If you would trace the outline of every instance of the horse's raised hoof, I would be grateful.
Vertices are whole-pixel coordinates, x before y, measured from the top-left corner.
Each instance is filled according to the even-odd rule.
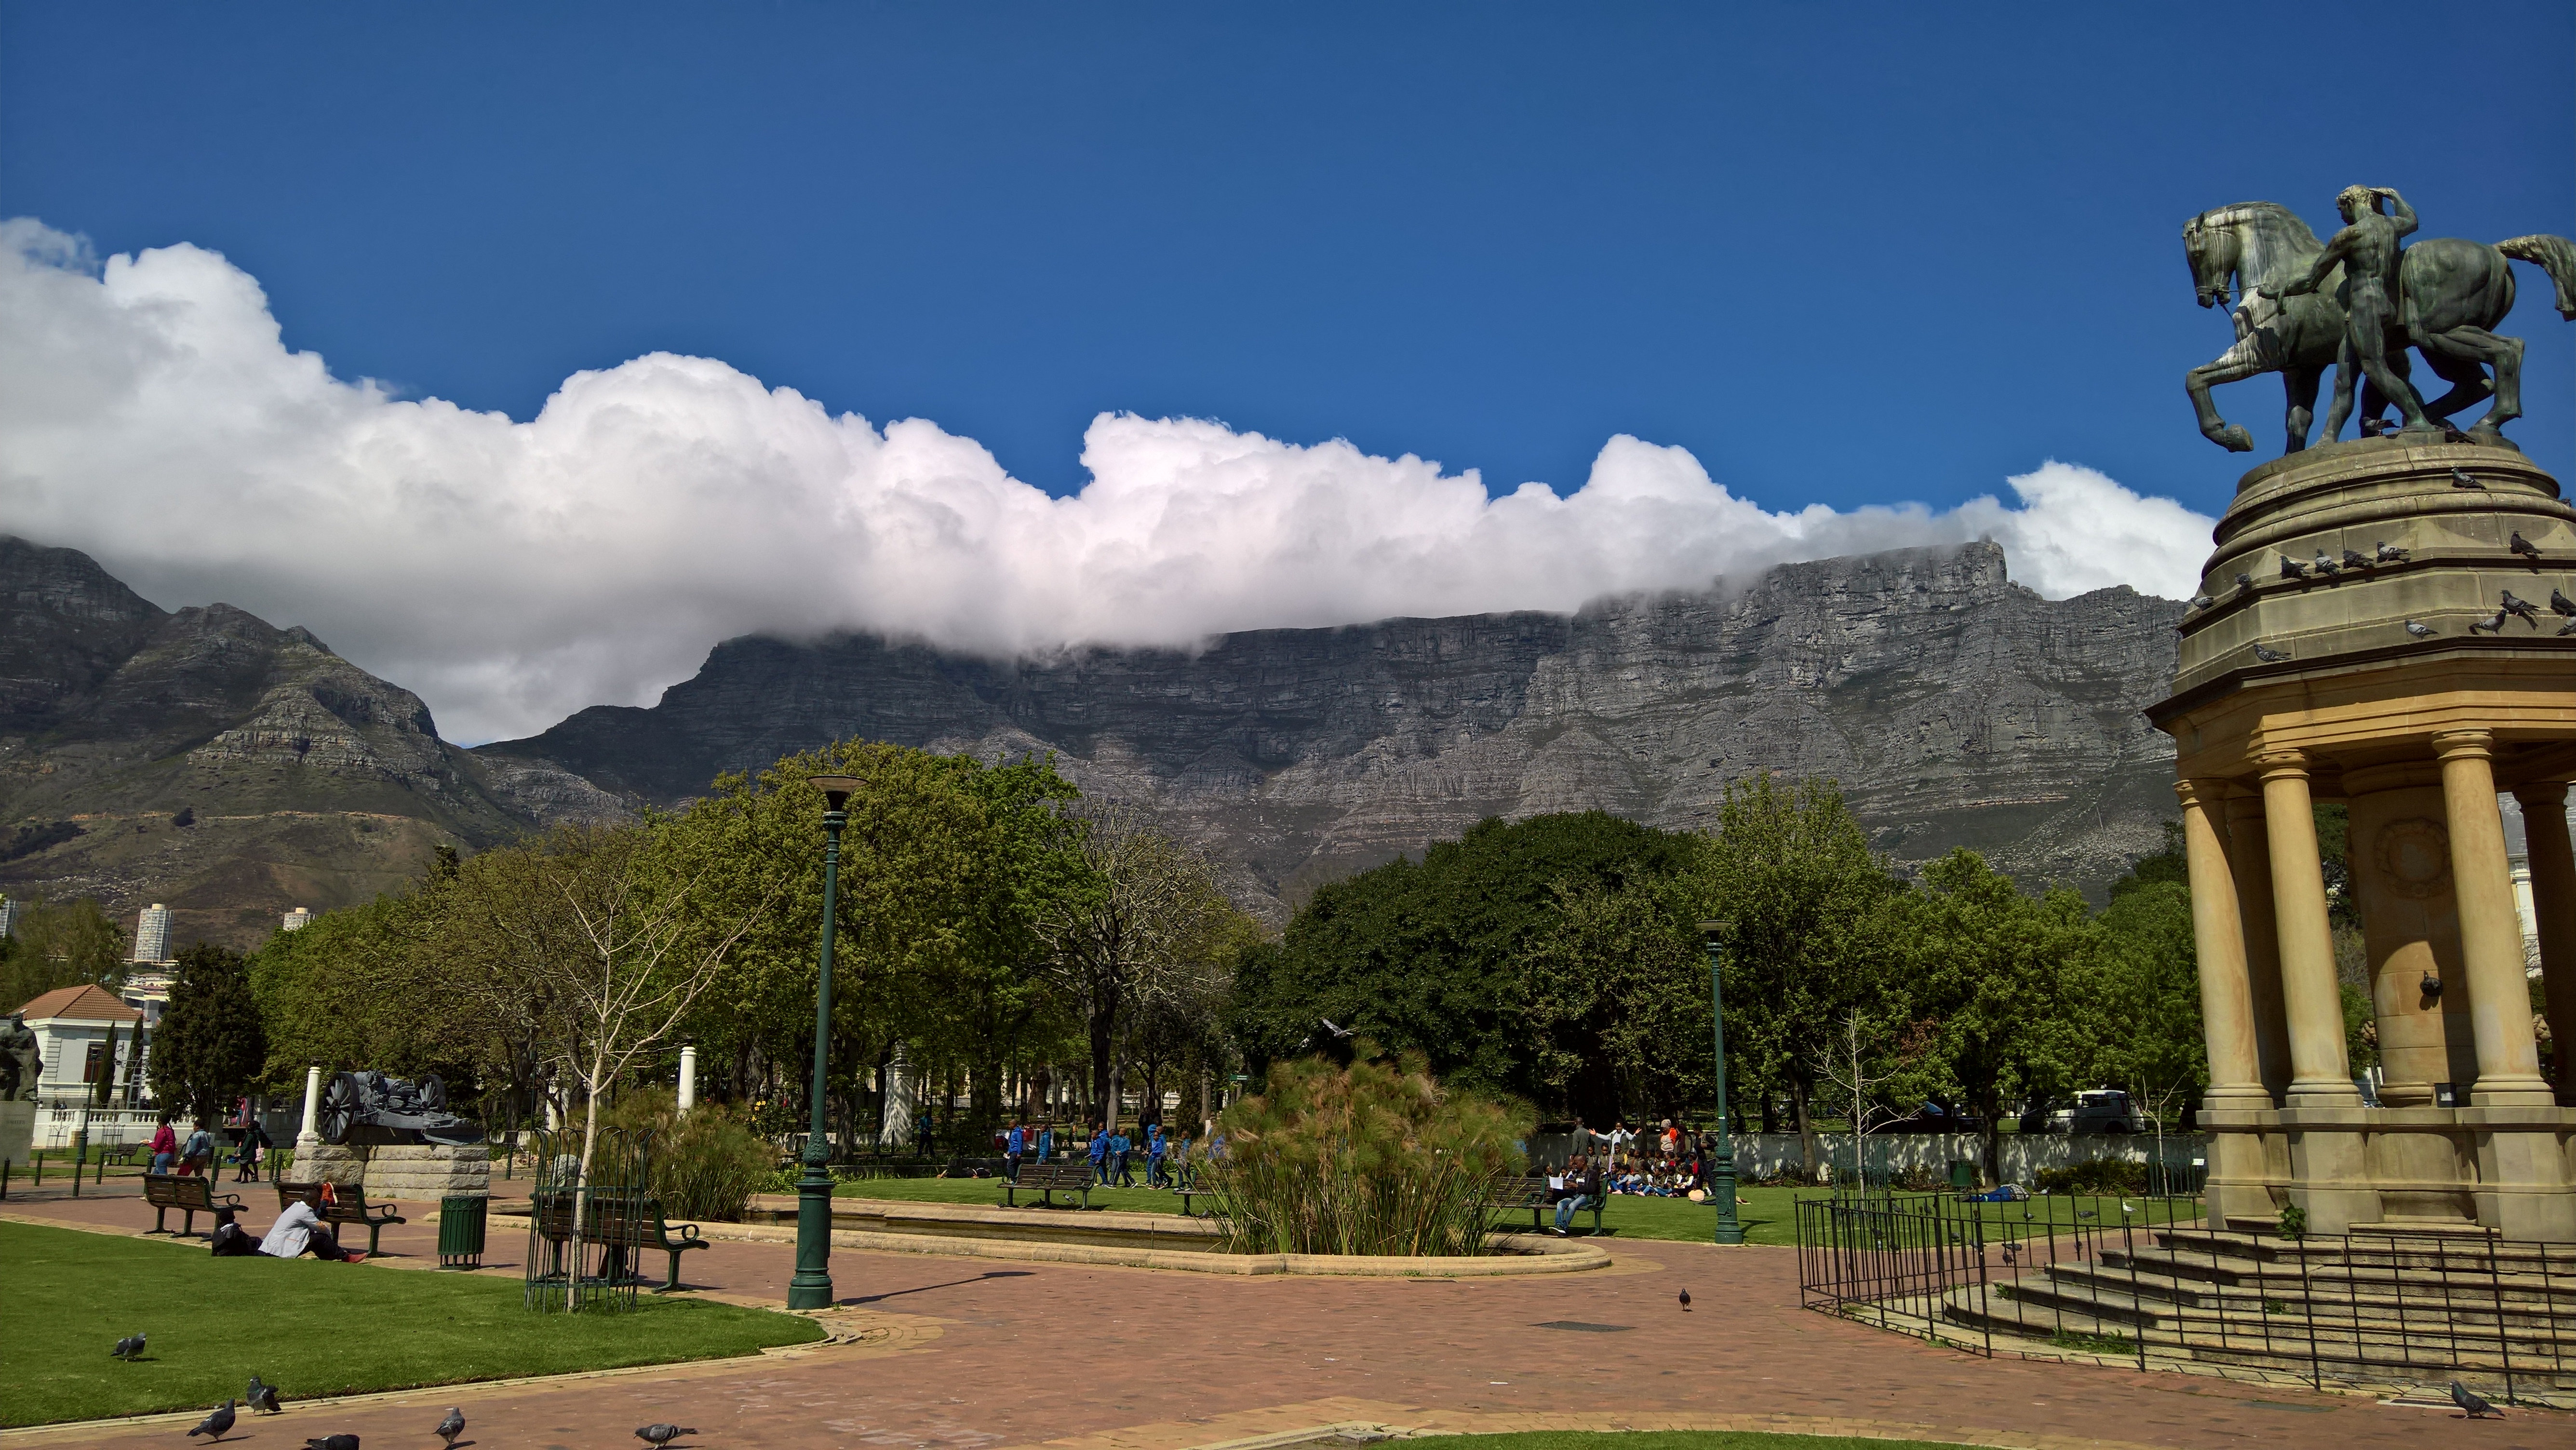
[[[2249,432],[2240,425],[2230,425],[2214,436],[2213,440],[2231,452],[2252,452],[2254,444]]]

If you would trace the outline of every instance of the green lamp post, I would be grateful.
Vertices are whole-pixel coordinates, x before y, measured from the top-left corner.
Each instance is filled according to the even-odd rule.
[[[1737,1187],[1730,1125],[1727,1109],[1727,1082],[1721,971],[1724,938],[1733,924],[1724,920],[1709,920],[1699,923],[1710,964],[1713,1031],[1714,1077],[1717,1108],[1716,1149],[1711,1188],[1718,1205],[1714,1242],[1721,1245],[1741,1245],[1745,1238],[1737,1214]]]
[[[847,776],[818,775],[809,779],[826,799],[823,909],[809,1131],[799,1185],[796,1267],[788,1288],[789,1310],[830,1308],[835,1292],[829,1271],[832,1183],[829,1174],[825,1087],[828,1069],[836,911],[837,861],[840,838],[847,819],[843,807],[860,782]]]

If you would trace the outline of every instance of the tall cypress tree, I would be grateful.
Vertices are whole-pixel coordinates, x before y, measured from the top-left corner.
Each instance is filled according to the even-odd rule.
[[[165,1107],[184,1110],[211,1125],[220,1121],[234,1099],[246,1091],[262,1069],[266,1055],[265,1037],[243,953],[201,941],[180,954],[170,1000],[155,1038],[148,1071],[154,1097]]]

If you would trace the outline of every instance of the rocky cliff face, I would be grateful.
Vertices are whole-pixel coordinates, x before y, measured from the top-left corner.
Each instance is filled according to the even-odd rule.
[[[497,769],[565,772],[616,792],[667,803],[699,792],[718,771],[760,768],[784,753],[855,735],[979,755],[1054,750],[1083,789],[1152,803],[1228,867],[1239,897],[1275,916],[1315,884],[1452,836],[1480,818],[1597,807],[1668,828],[1708,825],[1727,780],[1761,769],[1836,776],[1882,848],[1906,863],[1970,845],[2013,872],[2099,887],[2161,841],[2160,822],[2172,814],[2170,744],[2139,713],[2171,680],[2179,605],[2118,588],[2052,603],[2010,582],[2000,548],[1977,545],[1783,566],[1740,589],[1605,602],[1573,617],[1519,614],[1226,635],[1199,652],[1090,649],[1039,660],[987,661],[856,634],[803,645],[753,637],[728,642],[652,709],[592,708],[535,737],[476,752]]]
[[[430,713],[417,697],[356,668],[303,628],[279,629],[227,604],[167,612],[138,597],[84,555],[0,535],[0,855],[0,890],[13,895],[94,895],[121,919],[155,899],[174,908],[174,946],[202,937],[248,945],[264,938],[292,905],[322,910],[364,899],[416,877],[439,842],[477,846],[525,830],[539,818],[619,810],[603,793],[538,765],[495,769],[437,737]]]

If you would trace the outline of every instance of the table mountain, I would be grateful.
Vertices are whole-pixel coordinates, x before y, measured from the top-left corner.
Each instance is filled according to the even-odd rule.
[[[587,782],[533,762],[483,760],[440,740],[421,700],[341,659],[307,629],[274,627],[229,604],[165,611],[138,596],[84,554],[0,534],[0,890],[16,897],[92,895],[130,927],[134,910],[154,900],[173,907],[173,948],[201,937],[248,946],[265,938],[292,905],[322,910],[363,900],[417,877],[440,842],[476,847],[527,830],[542,818],[622,810]]]
[[[2010,582],[2002,549],[1986,543],[1781,566],[1740,587],[1607,601],[1570,616],[1522,613],[1222,635],[1199,649],[1074,649],[1036,659],[990,660],[859,633],[800,643],[753,636],[725,642],[654,707],[586,709],[538,736],[480,748],[484,761],[526,771],[559,770],[628,797],[670,804],[701,791],[717,772],[760,768],[784,753],[855,735],[978,755],[1052,750],[1085,790],[1150,803],[1224,865],[1238,897],[1276,919],[1314,885],[1454,835],[1482,817],[1598,807],[1666,828],[1709,825],[1726,780],[1761,769],[1836,776],[1881,849],[1912,863],[1966,844],[2015,873],[2098,888],[2162,842],[2160,823],[2173,814],[2171,745],[2140,714],[2170,684],[2181,605],[2118,588],[2053,602]]]

